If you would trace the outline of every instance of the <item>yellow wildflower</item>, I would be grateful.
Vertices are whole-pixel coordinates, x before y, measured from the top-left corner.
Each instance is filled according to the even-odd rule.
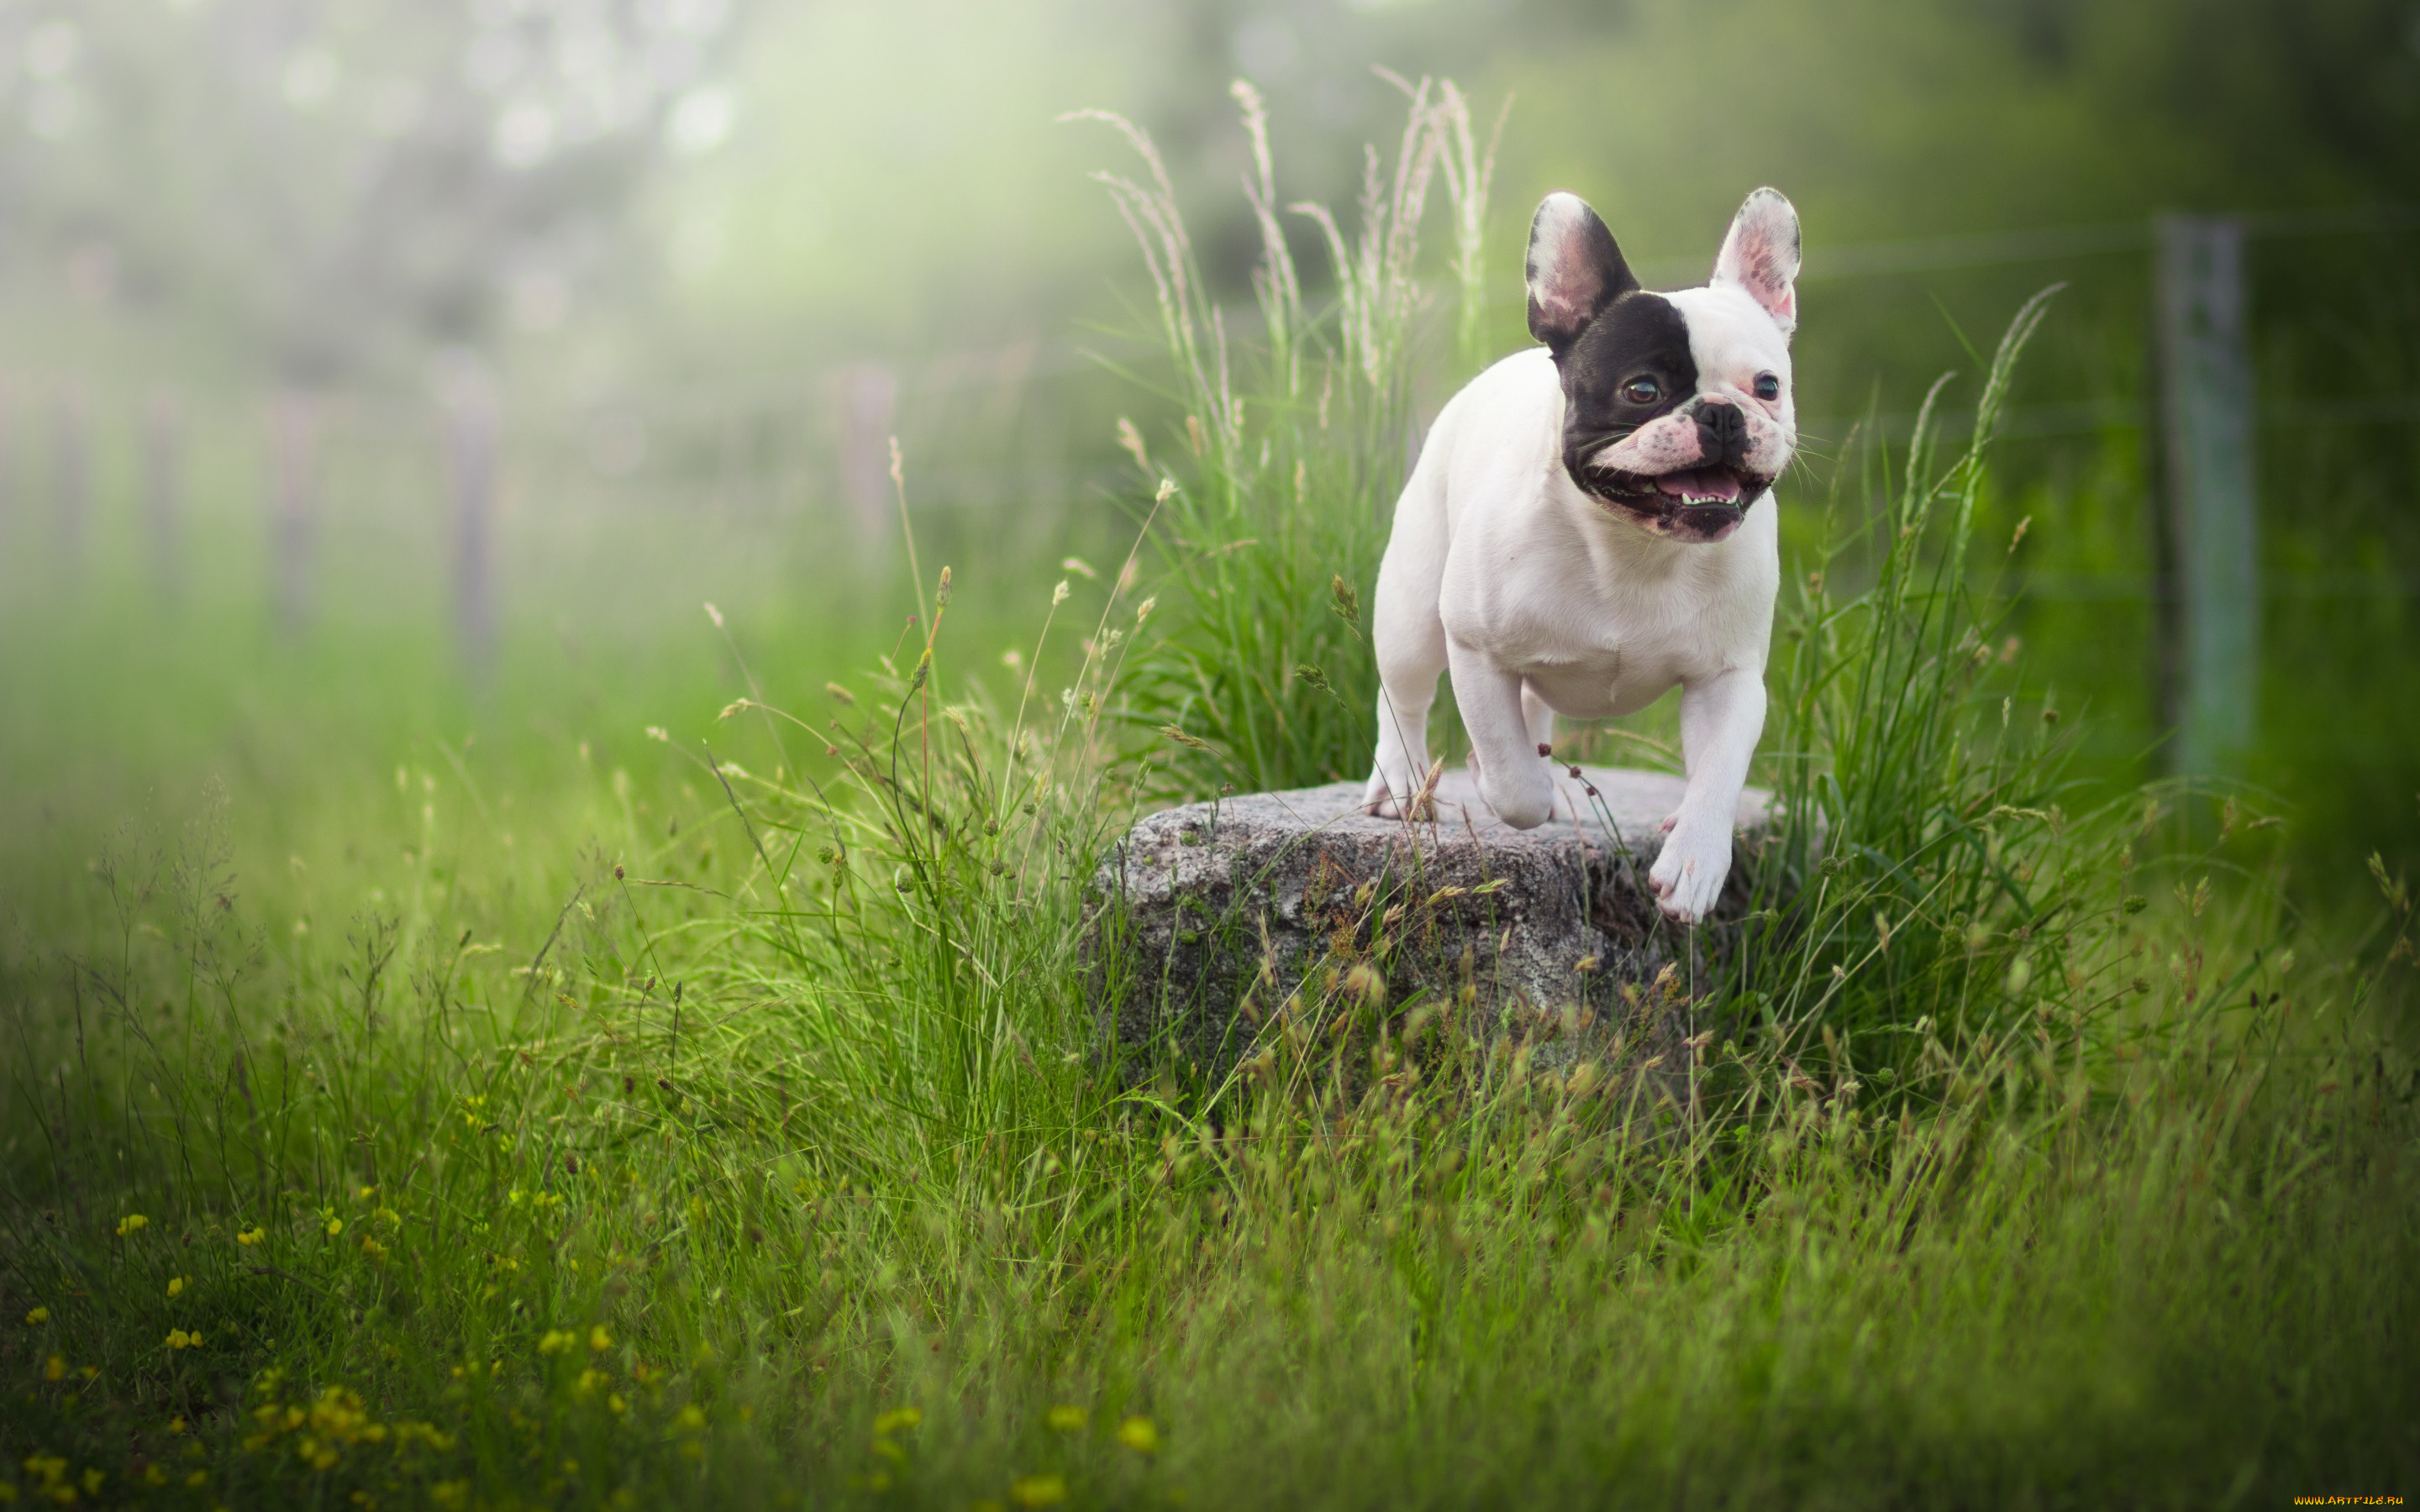
[[[1080,1431],[1086,1426],[1087,1414],[1083,1408],[1071,1405],[1057,1405],[1050,1408],[1046,1416],[1047,1425],[1055,1431],[1068,1433]]]
[[[568,1330],[549,1330],[542,1336],[537,1345],[537,1350],[542,1355],[551,1355],[572,1347],[577,1341],[577,1335]]]
[[[204,1341],[200,1334],[178,1329],[170,1331],[165,1341],[168,1348],[178,1350],[198,1346]]]
[[[1137,1415],[1125,1418],[1118,1427],[1119,1441],[1137,1452],[1147,1455],[1157,1453],[1159,1446],[1159,1440],[1155,1424],[1147,1417]]]
[[[240,1231],[236,1235],[238,1243],[246,1247],[255,1246],[264,1242],[266,1236],[265,1227],[256,1227],[248,1231]]]
[[[877,1436],[920,1427],[922,1419],[921,1409],[913,1405],[889,1411],[877,1416],[873,1429]]]
[[[1012,1500],[1023,1506],[1039,1506],[1056,1504],[1065,1502],[1069,1493],[1063,1476],[1057,1474],[1035,1474],[1021,1477],[1011,1484],[1009,1494]]]
[[[24,1322],[29,1326],[38,1326],[48,1321],[50,1315],[46,1306],[37,1306],[26,1313]]]
[[[373,1237],[365,1235],[362,1241],[362,1249],[365,1257],[374,1262],[381,1262],[388,1252],[386,1246],[382,1245]]]
[[[611,1412],[617,1416],[626,1412],[627,1404],[624,1398],[618,1394],[608,1394],[607,1404]]]
[[[706,1426],[706,1419],[702,1410],[695,1403],[683,1406],[676,1417],[677,1426],[684,1429],[693,1431],[703,1430]]]
[[[610,1334],[602,1324],[593,1326],[588,1342],[592,1352],[601,1352],[609,1349],[613,1342]]]
[[[188,1283],[188,1278],[179,1276],[171,1278],[167,1285],[166,1293],[169,1298],[178,1297],[185,1288]]]
[[[345,1225],[341,1218],[332,1216],[328,1219],[325,1228],[326,1236],[333,1238],[341,1234]]]
[[[54,1354],[48,1358],[44,1365],[43,1378],[46,1381],[56,1381],[64,1377],[67,1367],[67,1363],[62,1355]]]
[[[123,1217],[116,1228],[116,1235],[121,1238],[126,1238],[147,1227],[149,1220],[144,1215],[137,1212]]]

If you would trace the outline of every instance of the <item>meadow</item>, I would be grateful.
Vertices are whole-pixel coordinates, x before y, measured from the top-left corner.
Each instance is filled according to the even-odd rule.
[[[900,545],[916,591],[845,623],[667,614],[582,656],[524,632],[480,689],[454,671],[440,623],[330,623],[298,643],[208,595],[171,610],[125,582],[71,600],[21,594],[6,611],[0,1134],[0,1500],[178,1506],[2265,1505],[2314,1494],[2408,1495],[2420,1466],[2420,1069],[2409,1035],[2414,939],[2405,880],[2381,861],[2367,902],[2305,912],[2262,796],[2209,783],[2112,789],[2075,772],[2076,726],[2008,635],[1990,442],[2011,373],[2055,297],[2024,305],[1968,399],[1972,442],[1846,440],[1824,475],[1793,479],[1794,540],[1760,772],[1786,813],[1737,949],[1707,980],[1660,980],[1628,1006],[1687,1023],[1687,1096],[1621,1054],[1538,1054],[1581,1027],[1559,1003],[1490,1020],[1459,1001],[1387,1000],[1388,899],[1227,1065],[1104,1041],[1092,1010],[1096,861],[1132,815],[1203,790],[1314,780],[1361,759],[1372,678],[1358,620],[1409,423],[1421,202],[1445,192],[1464,291],[1482,287],[1487,151],[1453,92],[1421,93],[1353,243],[1333,230],[1337,307],[1307,311],[1281,237],[1266,239],[1251,341],[1211,308],[1156,156],[1114,185],[1156,277],[1167,427],[1134,433],[1125,560]],[[1571,748],[1668,761],[1653,716]],[[1277,213],[1259,131],[1259,221]]]

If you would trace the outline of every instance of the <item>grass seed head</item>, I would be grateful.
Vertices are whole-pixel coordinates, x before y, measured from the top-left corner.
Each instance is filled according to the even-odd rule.
[[[1139,469],[1147,473],[1151,471],[1152,468],[1145,441],[1139,429],[1129,418],[1121,415],[1116,424],[1117,444],[1133,458]]]

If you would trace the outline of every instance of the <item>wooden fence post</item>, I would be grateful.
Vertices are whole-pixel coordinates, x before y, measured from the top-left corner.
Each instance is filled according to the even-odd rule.
[[[2254,460],[2253,378],[2248,351],[2242,222],[2177,216],[2159,221],[2156,257],[2157,369],[2159,376],[2164,577],[2163,714],[2176,733],[2172,766],[2183,776],[2240,774],[2253,738],[2257,697],[2260,600]]]
[[[895,525],[895,501],[890,473],[890,441],[897,432],[898,378],[889,368],[869,364],[850,368],[842,375],[842,425],[840,470],[844,495],[857,525],[861,547],[869,553],[879,553],[892,537]]]
[[[0,378],[0,552],[22,562],[25,551],[27,530],[19,506],[17,454],[19,450],[19,389],[13,381]]]
[[[484,684],[491,662],[496,628],[492,565],[492,542],[499,427],[497,406],[492,383],[482,375],[465,375],[448,386],[445,397],[448,467],[454,515],[454,606],[458,646],[473,682]]]
[[[276,603],[281,626],[289,633],[300,631],[313,609],[310,576],[317,515],[317,413],[312,396],[299,391],[285,390],[272,400],[271,421],[272,520],[271,542]]]
[[[156,589],[163,602],[172,602],[181,595],[183,585],[182,539],[181,421],[174,394],[163,389],[153,392],[142,415],[142,435],[144,522]]]
[[[89,525],[90,502],[90,467],[88,452],[87,399],[81,384],[70,383],[60,390],[54,401],[54,482],[59,551],[63,566],[72,571],[83,565]]]

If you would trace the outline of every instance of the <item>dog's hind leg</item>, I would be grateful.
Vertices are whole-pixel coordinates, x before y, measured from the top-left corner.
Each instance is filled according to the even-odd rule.
[[[1439,609],[1439,594],[1448,546],[1442,458],[1426,453],[1399,501],[1392,535],[1381,565],[1373,601],[1373,631],[1380,685],[1376,709],[1377,741],[1373,769],[1362,799],[1369,812],[1384,817],[1404,817],[1430,767],[1425,730],[1439,677],[1448,665],[1447,640]]]

